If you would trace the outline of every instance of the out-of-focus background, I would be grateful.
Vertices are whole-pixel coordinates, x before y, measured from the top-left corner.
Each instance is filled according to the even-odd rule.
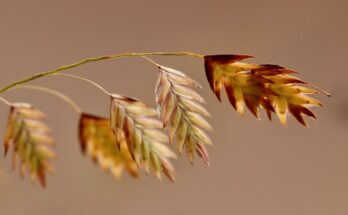
[[[296,1],[235,1],[231,0],[199,1],[127,1],[107,0],[89,1],[79,0],[71,1],[29,0],[25,1],[0,0],[0,86],[30,75],[89,57],[126,52],[165,51],[192,51],[204,54],[228,53],[249,54],[258,57],[251,62],[280,64],[300,72],[300,77],[333,93],[332,97],[319,96],[326,108],[315,108],[319,120],[315,122],[309,119],[310,128],[304,128],[291,119],[288,128],[283,128],[277,120],[271,123],[264,118],[259,122],[248,113],[245,117],[239,117],[226,100],[221,105],[209,90],[201,60],[178,57],[159,57],[153,58],[162,64],[182,70],[205,86],[201,93],[209,103],[207,107],[213,116],[210,120],[216,131],[211,137],[216,145],[215,150],[210,150],[212,166],[208,168],[199,162],[192,168],[185,157],[175,162],[178,174],[177,184],[157,181],[154,176],[144,176],[137,181],[127,176],[118,182],[109,174],[102,171],[87,158],[81,156],[77,136],[77,116],[66,104],[55,98],[39,92],[18,90],[2,95],[9,100],[33,103],[47,113],[57,141],[56,149],[60,159],[54,163],[56,175],[48,178],[48,189],[42,189],[38,186],[32,186],[29,180],[21,180],[17,171],[11,171],[10,158],[0,160],[0,213],[8,215],[109,214],[149,214],[174,215],[187,214],[290,215],[348,215],[348,110],[347,83],[348,73],[346,69],[348,45],[348,4],[346,0]],[[139,98],[148,104],[154,106],[153,92],[156,79],[155,68],[140,58],[133,58],[96,63],[81,67],[69,72],[93,79],[113,92]],[[108,117],[108,98],[91,86],[76,80],[60,77],[47,77],[34,82],[60,90],[71,96],[87,111]],[[0,130],[4,132],[9,108],[1,104],[0,111]]]

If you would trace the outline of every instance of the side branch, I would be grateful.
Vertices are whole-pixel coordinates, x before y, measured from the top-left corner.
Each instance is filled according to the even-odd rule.
[[[0,102],[4,103],[5,105],[10,106],[12,105],[12,103],[2,97],[0,97]]]
[[[112,93],[111,93],[104,88],[102,86],[91,80],[83,77],[70,74],[61,73],[59,74],[54,74],[57,76],[62,76],[78,79],[90,84],[101,90],[102,92],[108,96],[112,96]]]
[[[71,98],[64,94],[55,90],[45,87],[41,86],[31,85],[22,85],[24,86],[19,86],[12,89],[24,89],[37,90],[43,92],[48,93],[61,99],[71,106],[75,111],[76,113],[81,114],[82,112],[82,110]]]

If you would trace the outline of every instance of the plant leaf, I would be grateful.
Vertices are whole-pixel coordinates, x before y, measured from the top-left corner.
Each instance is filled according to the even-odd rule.
[[[205,57],[205,65],[206,75],[211,88],[221,102],[220,94],[221,88],[225,88],[229,101],[239,114],[243,115],[245,106],[249,109],[252,114],[258,118],[260,108],[265,109],[270,120],[273,112],[275,112],[283,125],[286,125],[287,117],[290,112],[302,125],[307,126],[302,116],[303,114],[315,118],[314,114],[308,108],[312,106],[321,106],[320,102],[310,97],[305,94],[317,94],[320,92],[305,82],[292,75],[297,72],[290,70],[278,65],[265,64],[261,65],[241,62],[242,60],[252,57],[243,55],[210,55]]]
[[[11,107],[4,142],[5,156],[7,155],[10,147],[13,147],[13,167],[15,168],[17,159],[20,159],[20,173],[23,178],[27,170],[29,170],[32,182],[34,182],[38,179],[41,185],[44,187],[46,186],[46,173],[52,173],[53,169],[49,163],[49,161],[56,158],[55,153],[48,147],[54,142],[50,135],[50,130],[47,125],[43,122],[45,115],[40,111],[36,109],[29,104],[21,103],[15,103],[11,105]]]
[[[176,140],[177,147],[180,155],[182,154],[183,149],[186,149],[187,155],[191,164],[193,164],[195,152],[196,153],[203,155],[201,148],[204,148],[204,158],[201,156],[205,164],[209,164],[207,151],[204,145],[212,145],[212,142],[202,129],[212,131],[212,128],[204,117],[209,115],[208,111],[201,105],[206,102],[198,93],[194,91],[194,87],[201,87],[194,80],[188,77],[184,73],[168,67],[161,66],[158,83],[155,91],[156,97],[157,108],[160,113],[160,117],[170,138],[170,142],[172,143]],[[200,143],[200,148],[196,147]]]
[[[160,180],[163,172],[170,180],[175,181],[175,171],[167,158],[176,158],[175,154],[166,146],[163,144],[168,143],[169,139],[167,135],[163,131],[163,123],[157,119],[157,111],[148,107],[141,102],[135,99],[117,95],[113,95],[111,102],[111,126],[116,136],[119,134],[124,134],[125,141],[134,159],[138,165],[145,169],[147,173],[152,169]],[[116,137],[116,144],[120,145],[120,139]]]

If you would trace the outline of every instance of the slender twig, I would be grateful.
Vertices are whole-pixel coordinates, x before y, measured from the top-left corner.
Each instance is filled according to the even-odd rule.
[[[197,58],[201,59],[205,57],[204,56],[200,54],[189,52],[149,52],[147,53],[125,53],[107,56],[98,57],[94,58],[90,58],[71,64],[59,67],[55,69],[49,71],[43,72],[37,74],[23,79],[15,82],[4,87],[0,89],[0,94],[18,85],[20,85],[31,81],[42,77],[54,74],[56,74],[64,70],[66,70],[81,66],[88,63],[100,61],[110,59],[115,59],[127,57],[151,56],[188,56]]]
[[[58,74],[53,74],[56,76],[63,76],[75,78],[89,83],[93,85],[105,93],[106,95],[111,96],[112,96],[112,93],[111,93],[104,88],[102,86],[91,80],[83,77],[70,74],[60,73]]]
[[[76,113],[80,114],[82,113],[82,109],[69,97],[62,93],[57,91],[50,88],[45,87],[41,86],[33,85],[21,85],[23,86],[18,86],[12,89],[27,89],[36,90],[48,93],[57,97],[61,99],[67,103],[74,109]]]

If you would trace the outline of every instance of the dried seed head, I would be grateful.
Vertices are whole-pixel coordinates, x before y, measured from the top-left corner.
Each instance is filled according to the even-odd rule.
[[[203,130],[212,131],[212,127],[203,116],[209,116],[208,111],[201,104],[206,102],[198,93],[194,91],[194,87],[200,87],[201,86],[192,79],[188,77],[184,73],[168,67],[160,66],[160,71],[158,83],[156,87],[156,98],[157,108],[160,114],[160,118],[162,121],[169,136],[171,144],[175,141],[178,147],[179,154],[181,155],[184,148],[186,148],[186,152],[190,162],[193,164],[195,154],[197,153],[203,160],[207,164],[209,164],[208,155],[205,145],[212,145],[212,142]]]
[[[205,57],[205,66],[207,78],[213,91],[219,100],[221,88],[224,87],[228,96],[229,101],[239,114],[244,114],[244,105],[250,110],[252,114],[259,118],[259,109],[262,108],[266,110],[269,119],[271,119],[272,112],[275,112],[283,125],[286,125],[287,116],[290,112],[301,124],[306,125],[302,115],[306,115],[315,119],[315,115],[308,108],[312,106],[321,106],[320,102],[310,97],[305,94],[316,94],[320,92],[318,91],[305,82],[291,75],[296,72],[280,66],[267,64],[262,65],[245,63],[240,61],[249,58],[249,56],[235,55],[212,55]]]
[[[111,104],[111,126],[116,138],[116,144],[119,145],[124,140],[137,164],[144,168],[147,173],[149,172],[151,168],[154,170],[158,178],[161,178],[162,171],[170,180],[174,181],[175,172],[168,159],[171,158],[176,158],[176,155],[168,148],[164,144],[168,142],[168,136],[163,131],[163,125],[157,118],[158,114],[156,110],[149,108],[141,102],[135,99],[117,95],[112,97]]]
[[[46,178],[45,176],[46,172],[52,173],[53,169],[49,163],[49,161],[56,158],[55,153],[48,147],[54,142],[50,135],[50,129],[42,122],[44,118],[44,114],[33,107],[30,104],[16,103],[12,105],[10,113],[4,142],[5,156],[6,156],[10,147],[13,146],[13,164],[14,168],[18,159],[20,160],[20,172],[23,178],[27,169],[28,169],[30,173],[31,179],[34,183],[38,177],[38,179],[42,186],[46,186]]]
[[[110,126],[110,121],[106,118],[95,116],[88,114],[82,114],[80,117],[79,133],[81,149],[84,154],[87,154],[105,170],[109,170],[116,178],[120,178],[124,170],[127,170],[133,177],[137,177],[139,175],[139,171],[138,166],[135,162],[129,151],[128,146],[125,141],[124,133],[121,133],[120,144],[119,148],[116,145],[116,139],[114,134]]]

